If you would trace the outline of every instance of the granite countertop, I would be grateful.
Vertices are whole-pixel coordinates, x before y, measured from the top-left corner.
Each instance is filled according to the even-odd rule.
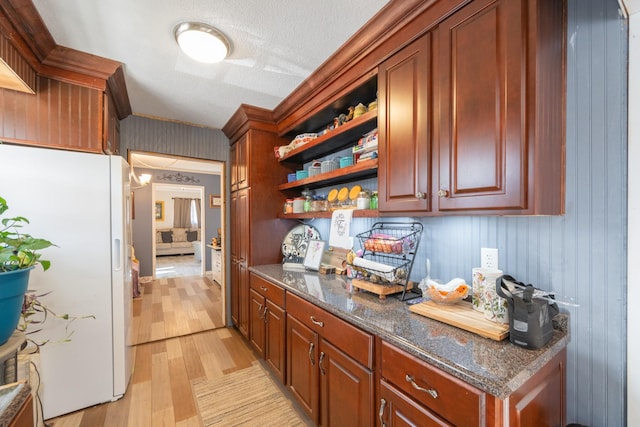
[[[28,398],[31,392],[30,386],[24,382],[17,382],[0,386],[0,426],[8,426],[18,413],[24,403]]]
[[[508,340],[494,341],[446,324],[410,312],[406,303],[391,295],[382,301],[377,295],[352,289],[350,280],[344,276],[332,274],[323,275],[312,272],[287,271],[279,264],[249,267],[250,271],[281,286],[288,291],[385,340],[450,374],[501,399],[507,397],[564,348],[568,342],[567,331],[554,330],[554,335],[547,345],[537,350],[528,350],[512,344]]]

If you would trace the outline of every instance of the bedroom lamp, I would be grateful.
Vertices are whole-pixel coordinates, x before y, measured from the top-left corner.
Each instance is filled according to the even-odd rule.
[[[207,24],[195,22],[185,22],[175,26],[174,33],[177,42],[182,51],[194,60],[205,63],[213,63],[221,61],[226,58],[230,50],[230,44],[226,37],[218,30]]]

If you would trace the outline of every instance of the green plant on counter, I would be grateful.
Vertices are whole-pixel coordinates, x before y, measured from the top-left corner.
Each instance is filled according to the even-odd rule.
[[[47,240],[33,237],[25,233],[20,233],[19,229],[25,224],[29,224],[29,220],[21,216],[2,218],[0,232],[0,272],[5,272],[23,269],[27,269],[40,264],[45,271],[51,266],[50,261],[42,259],[39,251],[55,245]],[[2,215],[9,209],[6,200],[0,196],[0,215]]]

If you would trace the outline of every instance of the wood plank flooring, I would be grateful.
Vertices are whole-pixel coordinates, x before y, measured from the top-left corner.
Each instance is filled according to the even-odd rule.
[[[225,326],[222,318],[221,293],[220,285],[207,277],[189,276],[187,277],[164,278],[140,284],[143,288],[142,297],[134,299],[133,306],[133,317],[132,344],[139,344],[198,332]]]
[[[209,291],[217,286],[208,279],[196,277],[161,279],[145,284],[143,296],[133,304],[137,319],[133,327],[133,334],[149,341],[134,346],[134,371],[125,397],[117,401],[103,404],[47,421],[47,425],[56,427],[169,426],[188,427],[202,425],[191,387],[191,381],[200,378],[212,378],[250,366],[257,359],[246,342],[235,329],[229,328],[210,329],[217,324],[214,320],[219,305]],[[207,324],[210,330],[196,331]],[[177,333],[181,336],[170,336]]]

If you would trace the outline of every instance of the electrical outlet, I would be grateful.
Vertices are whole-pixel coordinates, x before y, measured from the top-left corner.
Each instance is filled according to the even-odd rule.
[[[498,269],[498,248],[481,248],[481,268],[489,268]]]

